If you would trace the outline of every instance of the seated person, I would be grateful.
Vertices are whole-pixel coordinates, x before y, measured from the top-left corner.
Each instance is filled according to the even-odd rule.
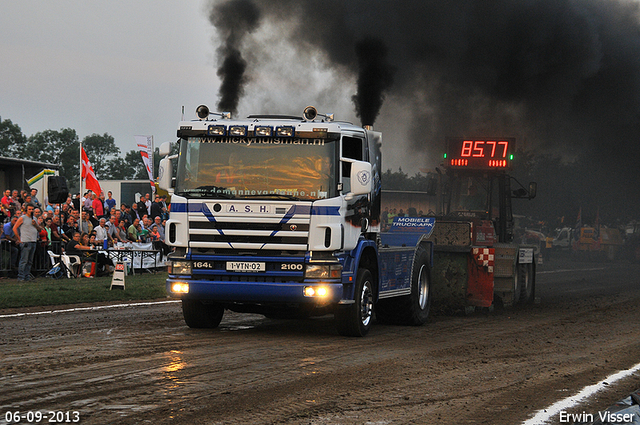
[[[86,255],[91,253],[86,251],[91,251],[91,247],[87,245],[81,244],[82,236],[86,236],[86,233],[82,234],[76,231],[73,235],[71,239],[67,244],[65,248],[65,253],[68,255],[76,255],[82,259],[88,256]]]
[[[106,274],[106,266],[113,266],[113,262],[105,254],[100,253],[89,245],[89,236],[85,233],[75,232],[71,240],[67,243],[66,250],[66,255],[76,255],[80,258],[82,262],[96,262],[98,266],[98,276]]]
[[[138,230],[140,227],[139,223],[139,219],[136,218],[129,228],[128,227],[127,233],[129,241],[136,242],[140,241],[139,240],[139,230]]]
[[[89,236],[88,245],[93,249],[103,249],[103,241],[99,241],[95,238],[97,237],[96,232],[92,232]]]

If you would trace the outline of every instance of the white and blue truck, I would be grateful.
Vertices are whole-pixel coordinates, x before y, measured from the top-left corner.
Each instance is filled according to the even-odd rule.
[[[168,259],[167,291],[171,297],[182,299],[183,318],[190,328],[217,328],[226,310],[263,314],[269,317],[296,317],[333,314],[338,332],[347,336],[365,336],[370,329],[375,314],[378,321],[411,325],[423,325],[429,316],[433,242],[427,240],[434,226],[435,218],[397,218],[390,232],[380,233],[381,155],[382,134],[371,129],[333,120],[333,116],[320,114],[314,107],[307,107],[301,116],[254,115],[241,120],[231,119],[230,115],[212,113],[203,104],[196,109],[197,119],[180,122],[178,132],[179,154],[170,155],[171,142],[160,147],[159,186],[171,193],[170,217],[166,225],[166,242],[174,248]]]

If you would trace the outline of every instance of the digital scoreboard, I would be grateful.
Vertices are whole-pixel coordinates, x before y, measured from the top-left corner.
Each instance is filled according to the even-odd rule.
[[[468,169],[483,169],[487,170],[498,169],[510,169],[514,157],[515,149],[515,138],[478,139],[466,138],[446,138],[446,148],[444,156],[445,166],[453,168]]]

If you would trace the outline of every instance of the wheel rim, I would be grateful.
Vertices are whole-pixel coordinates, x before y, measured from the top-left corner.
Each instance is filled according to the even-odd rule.
[[[418,298],[420,309],[423,310],[426,308],[428,300],[429,290],[429,284],[428,277],[426,272],[426,268],[423,264],[420,269],[418,277],[419,287],[419,291]]]
[[[363,283],[363,287],[361,295],[360,312],[361,318],[361,322],[364,327],[368,326],[370,322],[372,317],[373,303],[373,299],[370,280]]]

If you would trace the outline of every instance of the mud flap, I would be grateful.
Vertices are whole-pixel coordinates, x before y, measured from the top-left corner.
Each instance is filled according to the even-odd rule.
[[[480,307],[491,307],[494,297],[494,273],[495,257],[493,248],[472,248],[471,255],[468,264],[468,274],[467,301],[468,305]]]

